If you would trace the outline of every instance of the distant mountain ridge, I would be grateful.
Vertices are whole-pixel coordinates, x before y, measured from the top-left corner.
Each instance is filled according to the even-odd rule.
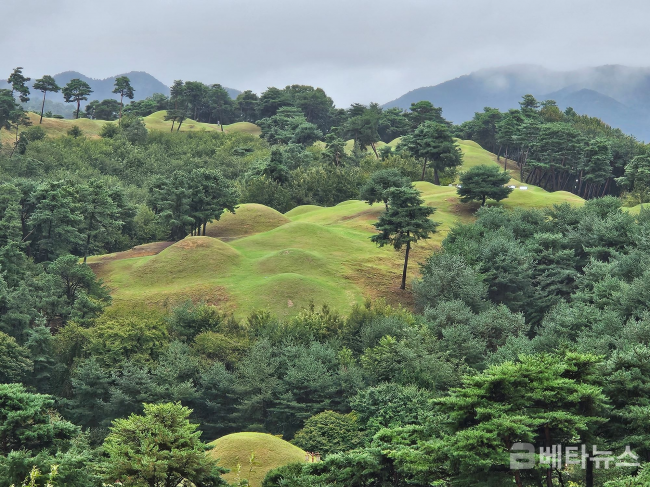
[[[110,98],[115,99],[119,99],[119,95],[113,94],[115,79],[120,76],[127,76],[135,90],[134,97],[135,101],[142,100],[156,93],[161,93],[169,97],[170,88],[150,74],[142,71],[133,71],[126,73],[120,74],[104,79],[97,79],[91,78],[77,71],[66,71],[53,76],[58,85],[62,87],[71,80],[76,78],[84,81],[90,85],[93,90],[88,101],[97,100],[102,100]],[[53,106],[64,103],[63,95],[60,93],[48,93],[47,98]],[[34,80],[33,76],[29,83],[31,94],[30,106],[36,101],[40,100],[40,92],[33,90],[32,87]],[[240,93],[240,91],[230,88],[225,88],[233,99]],[[6,80],[0,80],[0,88],[10,88]],[[67,112],[72,110],[71,106],[65,107]]]
[[[650,140],[650,68],[638,68],[616,65],[611,65],[568,71],[555,71],[533,65],[516,65],[477,71],[434,86],[418,88],[384,105],[385,108],[397,107],[408,109],[411,103],[427,99],[435,105],[443,108],[443,116],[457,124],[472,118],[475,112],[480,111],[487,106],[505,110],[518,107],[518,103],[524,94],[531,93],[539,100],[554,99],[563,110],[571,105],[578,113],[600,118],[605,122],[643,140]]]

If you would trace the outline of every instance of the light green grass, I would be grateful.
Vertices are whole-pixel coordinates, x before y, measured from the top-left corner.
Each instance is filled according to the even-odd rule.
[[[98,137],[105,123],[112,124],[117,122],[110,122],[86,119],[71,120],[67,119],[63,119],[43,118],[43,122],[39,127],[43,128],[47,135],[51,137],[60,137],[66,135],[68,131],[74,126],[78,126],[82,131],[84,136],[91,137]],[[0,142],[5,143],[13,143],[15,140],[15,133],[2,129],[0,132]],[[40,115],[30,112],[28,115],[33,127],[39,125]],[[27,127],[20,126],[19,131],[24,131]]]
[[[288,217],[273,209],[263,205],[257,204],[243,204],[236,208],[235,214],[227,212],[223,215],[219,221],[210,223],[206,226],[206,235],[217,238],[228,239],[239,238],[274,229],[291,221]]]
[[[80,119],[76,120],[65,119],[43,118],[41,126],[49,137],[59,137],[67,135],[68,130],[74,126],[78,126],[86,137],[94,138],[99,137],[104,124],[114,124],[118,122],[109,122],[101,120]],[[164,121],[165,111],[158,111],[144,118],[144,122],[148,130],[171,131],[172,121]],[[221,127],[217,125],[197,122],[187,118],[181,126],[180,132],[197,131],[221,131]],[[239,122],[224,126],[224,132],[241,132],[259,136],[262,130],[256,125],[248,122]],[[15,139],[15,133],[2,129],[0,133],[0,143],[13,143]],[[29,117],[33,126],[39,125],[40,115],[30,112]],[[21,126],[20,131],[26,128]],[[176,131],[177,123],[174,129]]]
[[[313,211],[314,211],[319,209],[323,207],[316,205],[302,205],[291,210],[286,213],[285,212],[285,216],[289,218],[293,218],[304,214]]]
[[[242,432],[224,436],[209,444],[213,449],[209,451],[209,455],[219,460],[217,465],[230,469],[230,472],[223,476],[225,480],[232,483],[238,479],[248,480],[250,487],[260,487],[265,476],[271,470],[294,462],[305,462],[306,452],[282,439],[271,435],[262,433]],[[254,455],[252,463],[250,454]]]
[[[144,118],[144,122],[149,130],[164,130],[171,131],[172,125],[172,121],[164,121],[166,111],[162,110],[154,113]],[[190,119],[186,119],[181,125],[180,132],[193,131],[221,131],[221,126],[216,124],[211,124],[199,122]],[[225,132],[240,132],[249,133],[258,136],[261,132],[260,128],[254,124],[247,122],[238,122],[233,124],[223,126]],[[177,131],[178,123],[174,124],[174,131]]]
[[[175,244],[156,255],[112,260],[94,256],[88,261],[111,289],[115,306],[125,311],[143,303],[156,307],[169,307],[187,299],[204,300],[243,318],[255,309],[266,309],[281,317],[292,315],[313,303],[319,306],[326,303],[343,312],[349,311],[353,305],[363,302],[363,292],[346,277],[355,270],[347,265],[347,261],[358,262],[374,247],[370,241],[344,227],[330,227],[304,222],[289,222],[272,230],[238,238],[227,243],[212,237],[189,237]],[[239,212],[231,217],[241,219],[243,228],[249,227],[246,212]]]
[[[169,307],[186,299],[203,300],[243,318],[255,309],[266,309],[280,317],[294,315],[312,302],[318,306],[326,303],[343,314],[365,299],[386,298],[390,303],[410,305],[411,295],[398,289],[404,254],[389,247],[379,248],[369,240],[376,231],[372,225],[385,209],[383,204],[368,205],[362,201],[349,200],[332,207],[300,206],[283,215],[272,209],[256,204],[241,205],[234,214],[225,213],[221,221],[208,225],[208,237],[189,237],[155,255],[132,257],[93,257],[89,261],[112,290],[115,309],[126,312],[136,306]],[[436,233],[413,247],[409,268],[409,280],[417,275],[417,262],[422,262],[438,246],[457,222],[472,222],[478,204],[460,204],[455,186],[436,186],[427,182],[415,182],[426,204],[437,209],[432,218],[440,224]],[[510,180],[517,187],[508,199],[498,203],[487,201],[491,205],[512,208],[541,208],[565,202],[577,205],[584,203],[581,198],[566,192],[549,193],[530,184],[527,190],[521,190],[519,181]],[[496,157],[473,144],[462,142],[460,147],[467,155],[463,169],[482,163],[496,164]]]
[[[650,203],[644,203],[646,204],[641,204],[631,207],[623,207],[623,210],[628,212],[633,215],[639,215],[642,208],[649,209],[650,209]]]
[[[256,136],[261,136],[261,128],[253,123],[247,122],[237,122],[229,125],[224,125],[224,130],[227,132],[241,132],[250,134]]]

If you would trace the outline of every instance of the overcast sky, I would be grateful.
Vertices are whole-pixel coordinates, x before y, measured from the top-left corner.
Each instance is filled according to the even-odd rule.
[[[557,70],[609,64],[650,66],[650,30],[647,26],[650,2],[643,0],[295,0],[0,0],[0,78],[5,78],[15,66],[23,66],[26,74],[35,77],[73,69],[93,78],[103,78],[133,70],[147,71],[168,85],[175,79],[217,83],[240,90],[251,89],[258,93],[269,87],[299,83],[322,87],[340,107],[354,102],[387,102],[412,89],[435,84],[482,68],[521,63],[539,64]]]

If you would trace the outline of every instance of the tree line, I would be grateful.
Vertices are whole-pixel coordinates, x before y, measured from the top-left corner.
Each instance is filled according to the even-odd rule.
[[[462,138],[472,139],[504,159],[504,168],[509,160],[518,167],[521,181],[539,186],[550,191],[568,191],[587,199],[626,192],[635,200],[647,200],[647,187],[642,179],[634,179],[639,167],[646,168],[646,147],[631,136],[627,136],[617,129],[613,129],[598,119],[578,114],[570,107],[562,113],[553,99],[539,102],[531,95],[525,95],[520,103],[520,109],[512,109],[505,113],[493,108],[486,107],[483,112],[476,113],[473,119],[460,125],[455,133]]]
[[[355,148],[364,152],[368,148],[379,158],[378,142],[388,143],[404,136],[399,150],[404,150],[423,161],[423,179],[427,161],[432,164],[436,184],[439,171],[458,165],[452,150],[453,137],[474,140],[503,159],[505,169],[509,160],[519,169],[521,181],[552,191],[569,191],[584,198],[625,194],[633,204],[648,201],[649,185],[643,176],[648,168],[645,145],[594,118],[578,114],[570,107],[562,113],[553,100],[538,101],[531,95],[524,95],[519,108],[503,113],[488,107],[469,121],[455,127],[443,118],[441,109],[426,101],[413,103],[409,110],[385,109],[374,103],[368,106],[353,104],[347,109],[338,108],[322,89],[303,85],[291,85],[282,89],[270,87],[259,96],[249,90],[232,99],[226,89],[219,84],[207,85],[201,82],[176,80],[171,88],[170,97],[158,93],[146,99],[124,105],[124,98],[133,99],[134,91],[126,77],[116,79],[114,93],[121,95],[119,100],[93,101],[86,105],[85,116],[102,120],[118,120],[125,114],[141,117],[166,109],[166,120],[172,120],[172,130],[179,131],[186,118],[223,125],[239,121],[254,122],[262,128],[262,137],[271,144],[301,144],[307,146],[317,141],[323,141],[328,155],[338,167],[346,157],[345,141],[353,139]],[[16,68],[9,78],[12,87],[0,97],[0,127],[16,128],[16,145],[19,138],[19,127],[29,123],[24,113],[12,99],[13,95],[23,102],[29,99],[28,79],[22,75],[22,68]],[[79,80],[72,80],[63,90],[66,100],[77,105],[76,117],[80,117],[80,104],[91,92],[90,86]],[[50,76],[44,76],[33,86],[44,93],[61,90]],[[428,134],[430,141],[409,143],[418,129]],[[421,147],[427,147],[428,154],[423,154]]]

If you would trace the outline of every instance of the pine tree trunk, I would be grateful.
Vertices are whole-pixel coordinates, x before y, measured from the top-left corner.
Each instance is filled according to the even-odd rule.
[[[581,170],[579,176],[578,187],[577,191],[577,195],[580,195],[582,188],[583,179],[582,181],[583,175],[583,170]]]
[[[84,256],[83,263],[85,264],[87,260],[88,250],[89,252],[89,247],[91,239],[91,226],[89,226],[89,230],[87,236],[84,252]]]
[[[610,181],[611,181],[611,176],[609,179],[608,177],[605,186],[601,195],[601,197],[605,196],[606,193],[608,189]]]
[[[80,107],[80,100],[77,100],[77,106],[76,119],[80,118],[79,117]]]
[[[538,168],[534,168],[531,172],[529,172],[524,182],[527,184],[531,181],[533,180],[534,175],[538,172]]]
[[[16,122],[16,128],[15,141],[14,146],[10,155],[10,157],[12,157],[17,147],[18,142],[18,138],[19,122]]]
[[[588,487],[594,487],[594,486],[593,463],[590,458],[588,458],[586,464],[586,469],[585,486]]]
[[[379,159],[378,152],[377,154],[376,146],[374,142],[373,142],[370,144],[372,148],[377,159]]]
[[[550,432],[550,429],[547,423],[545,426],[545,433],[546,447],[550,449],[552,448]],[[553,487],[552,474],[552,465],[550,465],[546,472],[546,481],[547,487]]]
[[[175,119],[172,119],[172,123],[171,132],[173,132],[175,123]]]
[[[120,107],[119,124],[121,126],[122,113],[123,109],[123,94],[121,93]]]
[[[44,93],[42,105],[42,109],[41,111],[39,124],[42,124],[43,115],[44,111],[44,106],[46,94],[46,91],[44,91]]]
[[[427,159],[425,158],[423,163],[423,167],[422,171],[421,180],[424,181],[425,179],[425,174],[427,163]]]
[[[438,169],[435,166],[434,168],[434,184],[436,185],[440,185]]]
[[[400,289],[405,290],[405,288],[407,272],[408,261],[410,249],[410,240],[407,244],[406,248],[404,265],[403,270],[403,274]],[[408,232],[407,235],[408,237]]]

